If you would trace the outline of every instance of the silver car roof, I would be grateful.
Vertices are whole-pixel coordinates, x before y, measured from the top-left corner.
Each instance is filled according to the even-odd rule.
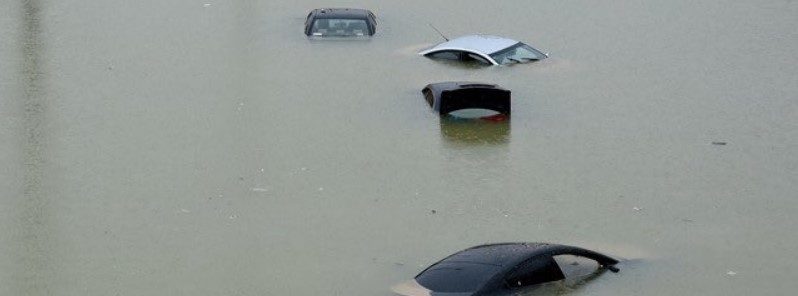
[[[425,55],[432,52],[443,50],[463,50],[482,53],[488,55],[509,47],[520,42],[518,41],[502,37],[487,35],[469,35],[465,36],[459,37],[437,45],[427,50],[420,52],[421,55]]]

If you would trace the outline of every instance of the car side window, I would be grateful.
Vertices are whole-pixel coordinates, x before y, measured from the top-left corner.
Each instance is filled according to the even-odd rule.
[[[450,60],[460,60],[460,53],[456,51],[438,51],[440,52],[436,52],[428,54],[427,56],[432,58]]]
[[[432,106],[434,105],[434,100],[433,95],[431,90],[425,88],[423,91],[424,96],[429,105]]]
[[[467,53],[466,56],[467,58],[463,60],[467,60],[465,61],[475,60],[481,63],[486,64],[491,64],[490,62],[481,56],[477,54],[471,53]]]
[[[589,278],[595,274],[600,269],[601,265],[595,260],[585,257],[567,254],[563,255],[558,255],[553,257],[564,276],[566,281],[565,285],[572,285]]]
[[[563,279],[564,276],[553,258],[548,256],[543,258],[533,258],[518,265],[505,279],[505,285],[510,288],[516,288],[529,286]]]

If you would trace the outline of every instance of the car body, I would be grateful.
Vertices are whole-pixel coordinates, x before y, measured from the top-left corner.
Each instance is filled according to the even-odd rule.
[[[450,60],[469,61],[477,61],[481,63],[492,65],[501,65],[541,60],[548,57],[546,54],[521,42],[511,39],[502,37],[487,35],[468,35],[449,40],[419,53],[421,55],[431,58]]]
[[[427,85],[423,88],[422,93],[430,106],[437,112],[441,114],[448,114],[455,111],[466,109],[485,109],[494,111],[504,115],[509,115],[511,111],[511,92],[495,84],[472,82],[442,82]]]
[[[469,296],[500,295],[519,292],[523,288],[554,281],[564,280],[573,263],[561,262],[561,256],[574,256],[596,261],[599,270],[608,269],[617,273],[617,260],[593,251],[571,246],[542,243],[502,243],[477,246],[455,253],[432,265],[417,275],[412,281],[393,287],[393,291],[401,295],[412,296]]]
[[[376,33],[376,17],[371,11],[363,9],[347,8],[325,8],[321,9],[314,9],[307,16],[305,24],[305,33],[308,36],[323,37],[349,37],[372,36]]]

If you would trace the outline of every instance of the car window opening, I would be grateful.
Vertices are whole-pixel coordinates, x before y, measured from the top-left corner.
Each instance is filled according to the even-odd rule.
[[[490,55],[497,63],[501,64],[524,63],[532,61],[535,61],[546,58],[545,54],[523,43],[518,43],[500,51],[494,53]]]
[[[484,64],[491,65],[492,63],[486,59],[479,55],[472,53],[466,53],[463,57],[463,61],[476,61],[482,64]]]
[[[329,19],[326,18],[322,19],[318,19],[314,22],[310,33],[315,36],[330,36],[337,37],[360,36],[369,35],[368,26],[366,21],[361,19]]]

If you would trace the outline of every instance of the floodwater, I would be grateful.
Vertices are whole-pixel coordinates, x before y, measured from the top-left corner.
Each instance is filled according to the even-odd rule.
[[[576,288],[557,291],[568,295],[792,295],[798,291],[796,260],[798,218],[798,2],[789,0],[691,1],[622,0],[618,1],[451,1],[336,1],[334,5],[372,8],[379,17],[378,35],[368,41],[309,41],[301,31],[308,10],[331,3],[322,1],[120,0],[0,0],[0,295],[390,295],[389,286],[411,278],[424,267],[457,250],[487,242],[542,241],[579,245],[627,259],[618,274],[606,273]],[[511,121],[490,126],[443,121],[428,108],[419,91],[429,82],[464,80],[497,83],[513,91],[513,115]],[[523,40],[552,56],[534,64],[481,68],[438,62],[417,56],[417,51],[441,41],[430,22],[450,36],[487,32]]]

